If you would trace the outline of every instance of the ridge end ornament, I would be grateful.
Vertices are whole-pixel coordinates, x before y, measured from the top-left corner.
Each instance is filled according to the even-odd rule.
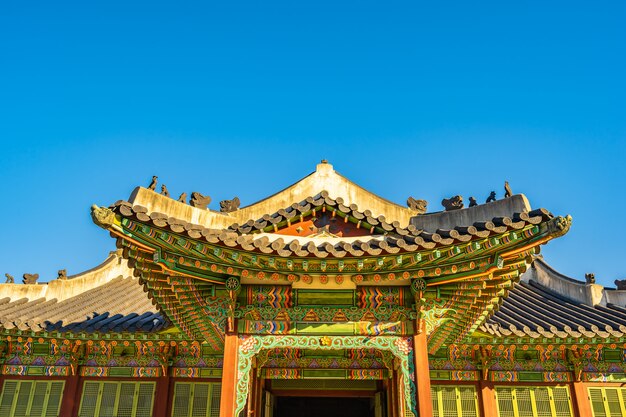
[[[94,204],[91,208],[91,215],[94,222],[99,226],[105,229],[113,225],[115,218],[115,213],[111,209],[104,207],[100,207]]]
[[[548,229],[549,233],[555,237],[559,237],[566,234],[569,230],[572,224],[572,215],[568,215],[564,217],[562,216],[558,216],[552,219],[548,223]]]

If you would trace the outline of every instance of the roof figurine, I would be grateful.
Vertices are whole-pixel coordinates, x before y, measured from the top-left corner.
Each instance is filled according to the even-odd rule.
[[[155,191],[157,184],[158,177],[157,176],[153,176],[151,182],[148,187],[149,190]]]
[[[207,207],[210,203],[211,201],[211,197],[209,196],[205,196],[198,192],[192,192],[191,197],[190,204],[194,207],[198,208],[207,209]]]
[[[457,195],[447,199],[443,199],[441,203],[442,205],[445,209],[445,211],[448,211],[462,209],[464,205],[462,196],[458,195]]]
[[[617,290],[626,290],[626,279],[622,280],[616,280],[614,281]]]
[[[36,284],[39,277],[39,275],[38,273],[34,274],[25,273],[24,275],[23,273],[23,283],[26,284]]]
[[[229,213],[238,210],[240,205],[240,199],[237,197],[235,197],[231,200],[224,200],[220,201],[219,206],[220,204],[220,212],[225,213]]]
[[[161,195],[168,197],[170,196],[169,192],[165,184],[164,183],[161,187]]]
[[[585,280],[587,284],[594,284],[596,283],[595,274],[593,273],[586,273],[585,276]]]
[[[509,181],[505,181],[504,185],[505,195],[504,193],[504,198],[508,198],[512,196],[513,194],[513,193],[508,182]]]
[[[184,191],[183,193],[181,193],[177,200],[179,202],[186,203],[187,195],[186,191],[185,193]]]
[[[5,273],[6,280],[5,283],[14,283],[15,281],[14,282],[14,277],[8,273]]]
[[[407,206],[412,210],[418,213],[418,214],[422,214],[426,213],[427,209],[427,202],[426,200],[416,199],[410,196],[407,200]]]
[[[496,200],[496,193],[495,191],[491,191],[490,194],[486,200],[486,203],[495,202]]]
[[[470,196],[469,199],[469,207],[473,207],[478,205],[476,199],[472,196]]]
[[[66,280],[67,278],[67,271],[66,269],[62,269],[58,271],[58,274],[57,279]]]

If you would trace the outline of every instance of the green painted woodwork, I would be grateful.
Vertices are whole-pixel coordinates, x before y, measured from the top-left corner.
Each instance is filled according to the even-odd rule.
[[[571,401],[568,386],[495,386],[495,393],[499,417],[542,417],[546,416],[555,417],[573,417]]]
[[[21,417],[55,417],[59,415],[62,395],[64,387],[64,381],[59,381],[51,380],[47,381],[41,380],[16,380],[6,379],[3,384],[2,393],[0,397],[0,416]]]
[[[355,306],[355,292],[352,290],[333,290],[329,291],[317,290],[306,290],[300,289],[295,291],[295,304],[298,306],[319,306],[323,305],[330,306]]]
[[[172,412],[171,417],[219,417],[221,384],[217,383],[175,382],[172,406]]]
[[[85,381],[83,387],[82,395],[78,417],[105,417],[114,416],[137,417],[150,417],[152,413],[155,386],[155,382],[126,382],[108,381],[104,382],[90,381]]]
[[[626,387],[589,387],[588,391],[592,409],[593,417],[621,417],[626,416]]]
[[[607,349],[605,348],[603,352],[604,358],[605,361],[610,362],[615,362],[619,363],[623,361],[623,350],[615,349]]]
[[[433,406],[433,417],[479,417],[477,392],[475,386],[432,385],[431,386],[431,394]]]
[[[518,376],[519,381],[526,382],[542,382],[544,378],[542,372],[520,372],[519,371]]]

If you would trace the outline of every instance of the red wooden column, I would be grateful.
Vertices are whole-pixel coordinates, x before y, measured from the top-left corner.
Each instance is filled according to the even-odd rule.
[[[415,370],[415,380],[417,391],[417,409],[419,417],[433,417],[430,374],[428,356],[427,335],[425,329],[425,323],[422,319],[417,321],[417,333],[413,336],[414,348]]]
[[[238,350],[239,340],[237,334],[226,334],[225,338],[224,355],[222,374],[220,413],[220,417],[235,417],[236,403],[237,369]]]
[[[81,381],[79,375],[71,375],[65,379],[64,388],[60,407],[59,416],[62,417],[72,417],[78,413],[78,408],[80,404],[80,387]]]
[[[168,409],[170,394],[170,380],[169,376],[165,375],[157,378],[156,382],[155,393],[155,397],[152,416],[155,417],[168,417],[170,410]]]
[[[582,417],[591,417],[592,413],[591,404],[588,398],[587,388],[584,383],[580,381],[577,381],[572,383],[573,404],[575,415]]]
[[[486,417],[491,416],[498,416],[497,405],[495,395],[494,386],[493,382],[482,380],[480,383],[480,392],[481,400],[480,404],[481,408],[481,415]]]

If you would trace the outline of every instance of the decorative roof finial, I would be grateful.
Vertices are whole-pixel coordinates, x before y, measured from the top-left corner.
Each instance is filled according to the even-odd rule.
[[[100,207],[94,204],[91,208],[91,212],[92,218],[96,224],[101,227],[106,228],[112,225],[115,220],[115,213],[111,209],[104,207]]]
[[[489,196],[488,197],[486,201],[486,203],[488,203],[496,201],[496,193],[495,191],[491,191]]]
[[[328,160],[327,159],[323,159],[319,162],[323,164],[328,164]]]
[[[585,279],[587,284],[595,284],[596,282],[595,278],[595,274],[593,273],[586,273],[585,275]]]
[[[58,271],[58,274],[57,279],[64,280],[68,279],[67,278],[67,271],[66,269],[62,269]]]
[[[169,192],[166,186],[166,185],[163,184],[161,187],[161,194],[167,197],[169,197]]]
[[[187,195],[187,194],[188,193],[185,192],[181,193],[177,201],[179,202],[186,203]]]
[[[469,207],[472,207],[477,206],[477,202],[475,198],[472,196],[470,196],[469,199]]]
[[[15,281],[14,282],[14,277],[8,273],[5,273],[6,280],[5,283],[14,283]]]
[[[148,187],[149,190],[155,191],[157,184],[158,177],[157,176],[153,176],[150,185]]]

